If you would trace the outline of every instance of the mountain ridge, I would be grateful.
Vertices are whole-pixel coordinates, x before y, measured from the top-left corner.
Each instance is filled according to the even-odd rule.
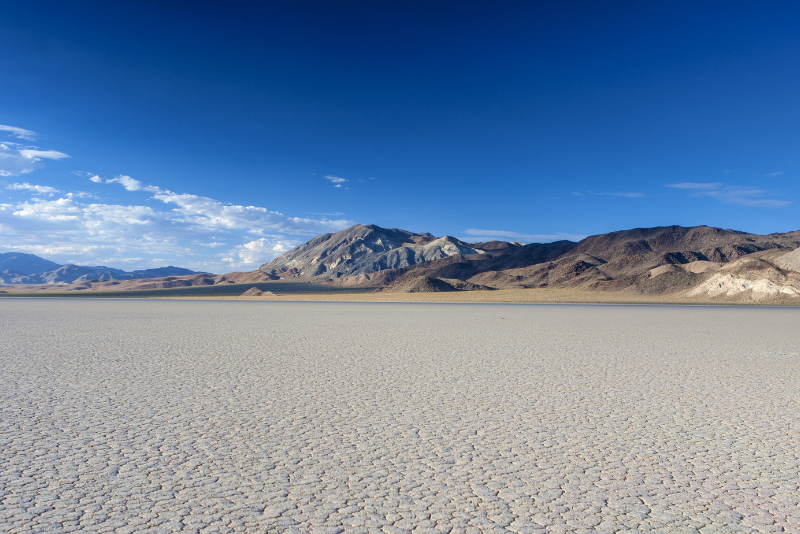
[[[205,274],[179,267],[172,266],[135,270],[130,272],[108,266],[84,266],[73,264],[60,264],[40,257],[33,254],[9,252],[0,254],[0,284],[13,285],[36,284],[66,284],[81,283],[89,281],[116,281],[153,278],[169,276],[183,276]]]
[[[623,230],[590,236],[578,242],[563,241],[522,245],[504,242],[466,243],[447,236],[436,238],[430,234],[417,234],[397,229],[383,229],[374,225],[357,225],[337,233],[318,236],[258,269],[278,278],[296,278],[353,286],[372,286],[384,291],[440,291],[447,286],[461,290],[480,288],[494,289],[567,288],[663,295],[685,292],[703,284],[725,266],[740,270],[737,280],[757,280],[765,265],[736,261],[775,250],[775,257],[800,248],[800,231],[762,235],[706,226],[685,227],[676,225]],[[413,256],[409,252],[438,242],[455,248],[440,247],[436,254]],[[773,279],[793,284],[796,277],[780,274],[786,269],[777,266]],[[398,242],[380,241],[384,233],[403,237]],[[748,283],[743,284],[771,291],[776,285]],[[364,243],[377,238],[383,248],[379,250]]]
[[[564,241],[525,244],[499,241],[468,243],[453,237],[359,224],[341,231],[317,236],[253,271],[213,275],[205,273],[119,281],[119,274],[110,273],[108,280],[98,281],[97,268],[63,290],[113,290],[130,291],[230,284],[268,284],[274,281],[400,293],[544,288],[615,292],[624,294],[696,298],[724,301],[790,302],[800,305],[800,231],[762,235],[706,226],[684,227],[678,225],[623,230],[590,236],[578,242]]]

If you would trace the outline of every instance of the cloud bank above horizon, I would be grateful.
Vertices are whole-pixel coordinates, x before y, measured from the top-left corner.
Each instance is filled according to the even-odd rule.
[[[62,263],[119,266],[130,269],[163,266],[169,264],[216,273],[253,269],[305,241],[308,237],[345,228],[354,223],[347,219],[294,217],[256,205],[240,205],[189,193],[180,193],[121,174],[107,179],[93,173],[77,171],[71,174],[80,182],[72,191],[38,183],[33,180],[0,182],[0,187],[12,201],[0,200],[0,251],[16,251],[37,254]],[[0,142],[0,177],[13,177],[29,174],[44,167],[44,160],[60,160],[70,157],[62,152],[5,140]],[[0,132],[15,139],[35,141],[40,135],[30,130],[0,124]]]
[[[178,193],[153,185],[148,185],[127,175],[104,179],[94,174],[77,173],[93,184],[121,185],[124,191],[139,195],[138,203],[128,204],[103,202],[97,199],[100,195],[82,191],[65,192],[48,186],[26,183],[11,183],[5,188],[27,196],[15,202],[0,204],[0,249],[33,253],[71,263],[125,265],[138,268],[160,266],[169,263],[209,272],[228,272],[239,269],[250,270],[305,241],[304,237],[342,229],[352,224],[348,219],[319,219],[292,217],[263,207],[237,205],[189,193]]]

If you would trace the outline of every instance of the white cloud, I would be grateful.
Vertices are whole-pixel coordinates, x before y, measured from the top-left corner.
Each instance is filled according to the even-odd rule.
[[[226,256],[225,260],[233,263],[235,267],[255,267],[274,259],[295,246],[300,243],[281,240],[274,240],[265,238],[261,238],[240,245],[235,248],[235,254],[239,257],[239,262],[230,256]]]
[[[326,179],[330,181],[334,184],[335,184],[334,187],[339,188],[343,187],[343,183],[347,182],[348,180],[344,178],[331,175],[326,175],[325,178]]]
[[[243,230],[255,234],[273,233],[312,234],[340,230],[352,224],[352,221],[290,217],[278,212],[269,210],[263,207],[237,205],[226,203],[211,198],[191,194],[177,193],[151,185],[145,185],[129,176],[121,175],[116,178],[105,180],[105,183],[120,183],[127,191],[145,191],[153,193],[152,198],[167,204],[175,205],[169,216],[173,221],[188,224],[208,231],[216,229],[231,230]]]
[[[155,186],[145,186],[141,182],[126,175],[120,175],[114,178],[106,180],[106,183],[119,183],[128,191],[139,191],[141,190],[151,192],[158,192],[162,190]],[[90,180],[97,183],[102,183],[102,179],[97,176],[97,180],[90,176]]]
[[[66,154],[58,151],[52,150],[41,150],[33,148],[28,148],[24,149],[20,149],[19,151],[23,156],[34,159],[38,158],[53,159],[57,160],[70,157]]]
[[[460,238],[464,241],[479,242],[496,240],[509,241],[538,242],[550,242],[562,240],[579,241],[588,236],[584,234],[559,233],[553,234],[531,234],[502,230],[491,230],[468,228],[464,232],[468,237]]]
[[[0,125],[0,131],[5,131],[10,133],[8,134],[16,138],[28,140],[33,140],[39,135],[35,132],[21,128],[5,125]]]
[[[793,204],[790,201],[764,197],[775,193],[756,187],[730,185],[718,182],[703,183],[699,182],[682,182],[680,183],[664,184],[669,188],[684,190],[690,192],[691,196],[712,198],[724,203],[750,207],[761,207],[768,208],[783,207]]]
[[[45,186],[26,183],[14,183],[7,186],[6,189],[13,190],[28,190],[34,193],[39,194],[46,194],[50,196],[61,191],[49,186]]]
[[[81,204],[75,201],[73,195],[69,194],[67,196],[54,200],[33,199],[29,202],[18,204],[13,212],[13,216],[50,222],[73,222],[90,233],[101,233],[109,231],[111,225],[120,225],[125,226],[150,224],[161,216],[148,206],[101,204]]]
[[[43,159],[49,159],[58,160],[69,157],[67,154],[53,150],[40,150],[36,147],[31,147],[9,142],[2,142],[0,145],[0,176],[15,176],[29,173],[44,166]]]
[[[764,174],[765,177],[776,177],[784,174],[784,172],[782,171],[779,171],[775,172]]]
[[[8,246],[4,248],[26,252],[42,256],[49,259],[51,257],[83,257],[101,252],[107,252],[114,247],[81,244],[71,243],[69,244],[24,244]],[[73,263],[68,260],[63,263]]]
[[[72,174],[74,175],[88,178],[91,181],[95,183],[102,183],[104,182],[102,178],[96,174],[83,171],[73,171]]]
[[[89,230],[93,230],[103,232],[108,228],[108,225],[146,225],[154,223],[160,217],[153,209],[147,206],[133,206],[101,204],[91,204],[82,208],[83,214],[83,227]]]
[[[279,212],[270,211],[262,207],[227,204],[217,200],[192,194],[179,194],[166,190],[160,190],[152,197],[165,203],[178,206],[172,210],[172,216],[175,220],[209,230],[218,229],[243,230],[256,234],[278,232],[307,234],[337,231],[349,225],[350,221],[324,219],[320,220],[295,217],[289,217]]]
[[[56,222],[79,221],[81,217],[81,210],[72,199],[66,198],[61,198],[54,201],[35,199],[31,202],[25,202],[16,206],[13,215],[18,217],[25,218],[36,219],[49,222]]]

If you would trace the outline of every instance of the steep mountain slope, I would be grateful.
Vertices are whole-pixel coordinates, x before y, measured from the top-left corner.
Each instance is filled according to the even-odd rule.
[[[295,248],[278,258],[259,267],[260,271],[283,278],[294,277],[324,277],[328,279],[338,279],[344,277],[362,276],[364,281],[368,281],[371,273],[389,269],[403,268],[411,265],[457,255],[470,254],[485,254],[483,250],[476,249],[450,236],[437,238],[427,233],[414,233],[398,229],[387,229],[372,225],[356,225],[336,233],[321,235]]]

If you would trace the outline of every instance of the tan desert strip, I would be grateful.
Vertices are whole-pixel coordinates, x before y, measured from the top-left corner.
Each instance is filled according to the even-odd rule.
[[[211,291],[194,292],[192,288],[138,291],[113,291],[93,290],[79,293],[50,291],[27,292],[10,290],[0,298],[9,297],[44,298],[63,297],[73,299],[102,298],[177,300],[287,301],[306,302],[387,302],[452,303],[520,303],[583,304],[700,305],[749,306],[779,306],[800,307],[800,299],[789,296],[778,296],[754,301],[722,296],[713,298],[700,296],[692,297],[672,295],[645,295],[623,292],[544,288],[416,293],[375,292],[369,291],[353,292],[337,289],[325,292],[299,291],[257,296],[244,296],[240,294],[216,294]]]
[[[564,289],[517,289],[511,290],[448,292],[440,293],[390,293],[386,292],[353,294],[339,293],[302,293],[260,297],[238,296],[170,296],[149,298],[189,300],[201,299],[206,300],[284,301],[367,302],[469,303],[526,303],[621,304],[718,305],[739,305],[743,306],[762,305],[799,306],[797,299],[788,299],[759,302],[745,302],[726,299],[712,299],[643,295],[614,292],[568,290]]]

